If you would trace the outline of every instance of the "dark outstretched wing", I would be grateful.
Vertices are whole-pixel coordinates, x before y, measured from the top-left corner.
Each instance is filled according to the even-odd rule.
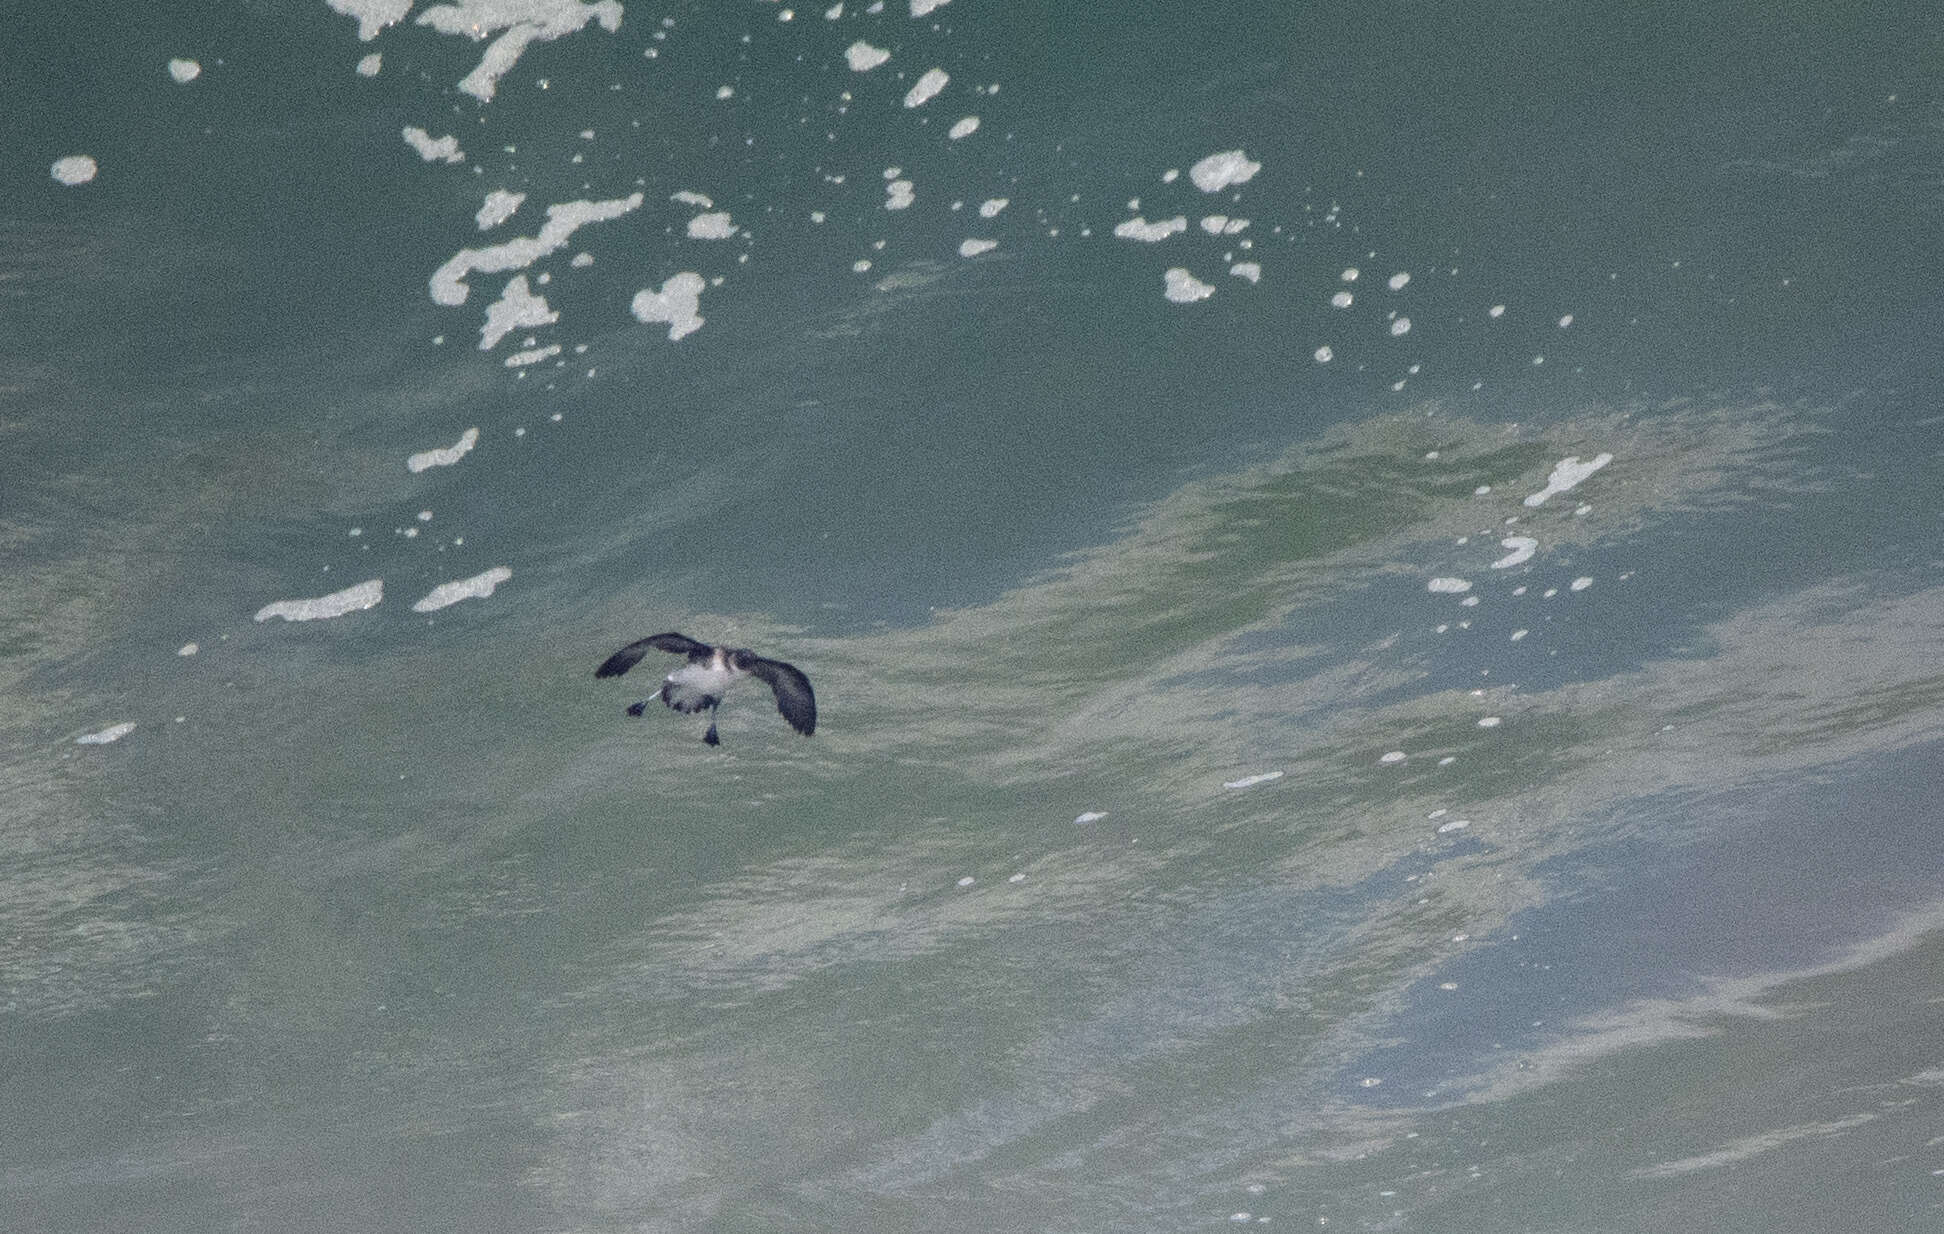
[[[816,721],[816,704],[811,684],[803,673],[788,663],[755,657],[748,671],[771,688],[775,696],[779,712],[800,733],[808,737],[813,733]]]
[[[643,658],[647,651],[653,649],[684,655],[691,660],[707,658],[713,654],[713,648],[683,635],[671,632],[658,634],[635,641],[620,649],[603,662],[594,673],[598,679],[623,675]]]

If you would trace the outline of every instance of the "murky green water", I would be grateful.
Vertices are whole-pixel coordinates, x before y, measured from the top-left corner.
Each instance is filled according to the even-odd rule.
[[[400,4],[267,9],[42,14],[25,24],[0,256],[7,320],[0,431],[0,1220],[15,1230],[1187,1230],[1261,1225],[1368,1230],[1932,1230],[1944,1209],[1938,1061],[1944,597],[1938,586],[1938,50],[1919,22],[1887,6],[1754,10],[1147,5],[1085,14],[1001,6]],[[818,732],[796,737],[757,685],[730,694],[714,750],[694,717],[623,714],[675,661],[596,681],[609,651],[659,629],[755,649],[800,665],[817,687]],[[437,272],[468,250],[465,303],[441,303]]]

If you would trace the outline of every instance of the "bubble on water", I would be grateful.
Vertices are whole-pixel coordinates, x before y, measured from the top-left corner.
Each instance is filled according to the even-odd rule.
[[[934,67],[924,73],[907,93],[904,99],[904,107],[909,108],[917,108],[938,95],[949,83],[949,74],[942,69]]]
[[[82,185],[92,181],[98,173],[98,163],[89,155],[69,155],[56,160],[51,166],[50,173],[53,179],[62,184],[71,187]]]
[[[1164,272],[1164,295],[1169,301],[1177,303],[1191,303],[1206,299],[1214,294],[1215,286],[1195,278],[1186,268],[1174,267]]]
[[[883,64],[891,58],[891,52],[886,49],[875,47],[860,39],[847,48],[844,54],[849,68],[855,72],[867,72]]]
[[[1196,162],[1189,170],[1190,180],[1205,193],[1217,192],[1231,185],[1244,183],[1253,178],[1261,169],[1261,164],[1248,159],[1244,151],[1239,149],[1210,155]]]

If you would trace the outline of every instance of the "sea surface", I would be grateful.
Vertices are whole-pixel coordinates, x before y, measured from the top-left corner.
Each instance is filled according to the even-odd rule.
[[[0,256],[0,1228],[25,1232],[963,1231],[1910,1232],[1944,1229],[1944,36],[1931,5],[1391,0],[1013,1],[164,1],[36,7],[5,18]],[[712,749],[699,716],[624,713],[679,662],[658,652],[618,681],[592,672],[619,645],[665,630],[790,661],[815,683],[817,731],[798,737],[755,682],[729,693]]]

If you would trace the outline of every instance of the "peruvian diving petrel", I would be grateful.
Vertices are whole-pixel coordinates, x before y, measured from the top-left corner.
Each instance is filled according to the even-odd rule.
[[[713,647],[672,631],[640,639],[616,651],[596,669],[597,679],[625,675],[651,648],[685,656],[688,663],[667,676],[657,696],[670,708],[686,714],[708,710],[712,719],[703,739],[710,746],[719,745],[715,716],[726,688],[738,678],[751,675],[771,687],[780,713],[801,735],[812,735],[817,721],[813,687],[803,673],[788,663],[762,658],[750,650]],[[649,700],[641,700],[627,709],[629,715],[642,716]]]

